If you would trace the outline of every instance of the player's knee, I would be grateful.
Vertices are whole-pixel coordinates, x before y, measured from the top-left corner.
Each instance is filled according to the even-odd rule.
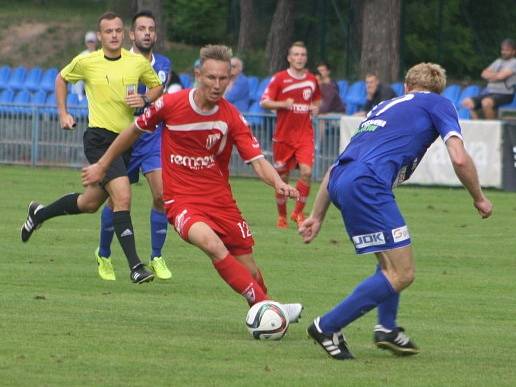
[[[415,273],[413,269],[408,269],[398,275],[399,289],[404,289],[411,285],[414,282],[415,278]]]
[[[482,99],[481,104],[482,108],[485,109],[492,109],[494,106],[494,100],[491,98],[487,97],[487,98]]]
[[[126,194],[119,195],[115,198],[111,198],[113,199],[113,209],[117,211],[125,210],[129,210],[131,203],[131,197],[130,193]]]
[[[96,202],[92,201],[83,201],[78,203],[79,205],[79,209],[80,209],[82,213],[94,213],[100,208],[101,204],[101,203]]]

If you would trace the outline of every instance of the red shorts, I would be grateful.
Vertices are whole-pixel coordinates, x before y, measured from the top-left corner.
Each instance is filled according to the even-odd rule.
[[[169,223],[173,225],[177,233],[186,241],[188,241],[188,233],[191,226],[197,222],[201,222],[205,223],[219,236],[226,247],[232,255],[237,256],[252,253],[252,248],[254,241],[250,228],[242,216],[239,210],[234,203],[228,203],[228,206],[223,208],[206,205],[183,203],[177,201],[173,203],[166,205],[166,212]]]
[[[280,174],[288,172],[293,169],[299,164],[304,164],[312,167],[314,160],[314,146],[313,137],[302,142],[296,146],[281,142],[273,142],[273,162],[274,167]]]

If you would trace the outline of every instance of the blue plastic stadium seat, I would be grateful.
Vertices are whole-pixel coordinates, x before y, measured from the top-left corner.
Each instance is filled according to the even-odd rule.
[[[21,90],[24,86],[25,79],[26,79],[27,70],[24,66],[21,66],[17,67],[12,70],[7,83],[7,86],[15,91]]]
[[[505,108],[516,109],[516,94],[515,94],[513,99],[512,102],[507,104],[501,105],[497,108]]]
[[[365,81],[363,80],[358,80],[350,86],[344,101],[346,105],[346,114],[350,115],[362,108],[365,104],[367,96],[366,92]]]
[[[249,87],[249,92],[251,103],[255,101],[256,100],[252,99],[256,97],[256,91],[259,85],[260,81],[258,77],[254,76],[247,76]]]
[[[270,82],[271,78],[272,77],[265,77],[267,78],[262,79],[259,84],[255,92],[254,98],[251,98],[255,101],[257,101],[259,102],[265,90]]]
[[[83,97],[79,102],[78,117],[80,117],[84,118],[88,117],[88,102],[86,97]]]
[[[392,83],[391,86],[392,89],[396,95],[396,96],[400,96],[404,94],[404,84],[401,82],[394,82],[396,83]]]
[[[47,94],[45,91],[40,89],[31,95],[30,103],[36,105],[40,105],[38,106],[44,105],[46,100]]]
[[[186,73],[180,73],[179,76],[180,81],[183,87],[184,88],[188,88],[192,87],[192,77],[190,74]]]
[[[346,80],[338,80],[337,82],[339,93],[339,95],[342,101],[345,101],[345,98],[349,89],[349,82]]]
[[[28,90],[20,90],[15,96],[13,102],[14,105],[11,111],[15,113],[30,113],[32,109],[28,106],[27,106],[30,102],[31,96]]]
[[[24,84],[24,88],[32,92],[39,90],[40,86],[41,79],[43,72],[41,68],[39,67],[34,67],[28,71]]]
[[[48,94],[48,95],[45,102],[45,107],[44,111],[49,114],[57,114],[57,108],[55,94],[56,93],[52,92]]]
[[[452,85],[447,86],[443,92],[440,94],[450,100],[455,106],[458,106],[459,102],[459,98],[461,93],[461,88],[459,85],[455,84],[450,84]]]
[[[259,101],[254,101],[256,102],[252,103],[248,110],[248,114],[245,114],[246,119],[250,125],[263,125],[264,123],[264,119],[263,115],[267,113],[267,111],[260,106]]]
[[[53,92],[55,88],[55,80],[58,72],[58,68],[48,68],[43,74],[41,79],[40,88],[46,91],[47,92]]]
[[[3,90],[7,88],[7,84],[11,71],[10,67],[6,65],[5,65],[0,68],[0,90]]]
[[[14,91],[11,89],[4,89],[0,94],[0,113],[4,113],[10,111],[12,107],[11,106],[7,106],[4,104],[9,104],[13,102],[14,96]]]

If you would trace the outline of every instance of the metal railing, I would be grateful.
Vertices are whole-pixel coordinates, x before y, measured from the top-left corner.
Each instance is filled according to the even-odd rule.
[[[79,168],[87,164],[83,151],[82,136],[87,127],[87,116],[84,112],[83,107],[69,107],[69,111],[76,112],[77,127],[73,130],[64,130],[60,129],[58,116],[55,109],[44,105],[12,104],[0,104],[0,163],[35,166],[53,166]],[[313,122],[315,135],[315,161],[313,169],[313,179],[317,181],[323,178],[325,172],[337,156],[339,147],[340,115],[329,115],[316,117]],[[252,128],[254,134],[260,143],[265,156],[270,162],[272,158],[272,135],[276,120],[275,115],[246,113],[244,115]],[[231,176],[254,176],[252,169],[243,163],[235,149],[231,161]]]

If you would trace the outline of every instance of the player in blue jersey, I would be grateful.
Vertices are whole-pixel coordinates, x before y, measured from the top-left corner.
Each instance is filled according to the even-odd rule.
[[[150,214],[151,240],[150,266],[159,279],[171,279],[171,273],[166,264],[161,252],[166,238],[168,222],[164,212],[162,197],[161,154],[161,128],[151,133],[143,134],[133,146],[130,163],[127,169],[131,184],[139,181],[140,170],[146,178],[151,192],[153,201]],[[165,56],[152,52],[157,39],[155,18],[150,11],[141,11],[134,15],[129,36],[133,44],[131,51],[139,53],[146,57],[151,63],[155,71],[158,75],[163,85],[166,85],[172,62]],[[110,257],[111,253],[110,248],[114,232],[111,201],[102,210],[99,247],[95,252],[100,277],[105,280],[116,280]],[[137,92],[143,97],[140,111],[150,103],[145,98],[145,85],[139,85],[137,89],[135,84],[134,90],[128,90],[128,93]]]
[[[444,141],[456,175],[472,197],[474,206],[482,218],[490,217],[493,206],[481,190],[475,165],[464,147],[456,111],[452,103],[440,95],[446,84],[445,71],[438,64],[422,63],[410,68],[405,79],[405,95],[380,103],[371,110],[323,180],[310,217],[303,222],[299,230],[306,244],[312,241],[318,233],[331,200],[341,212],[345,226],[358,254],[375,253],[379,263],[376,272],[362,282],[345,298],[330,311],[314,320],[308,328],[308,333],[331,357],[341,360],[353,358],[341,329],[377,306],[378,324],[374,330],[374,343],[380,348],[389,350],[398,355],[412,355],[419,352],[417,347],[396,323],[400,293],[414,281],[414,262],[409,231],[397,205],[392,191],[393,187],[409,178],[431,144],[439,137]]]

